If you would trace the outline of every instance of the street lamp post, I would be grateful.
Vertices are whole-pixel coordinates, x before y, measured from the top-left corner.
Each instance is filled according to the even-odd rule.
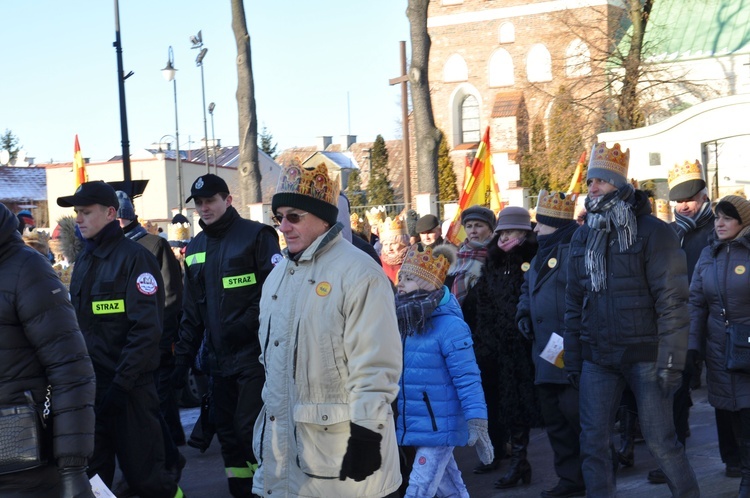
[[[210,173],[210,168],[208,151],[207,132],[206,102],[205,97],[204,71],[203,70],[203,60],[208,50],[209,49],[203,47],[202,37],[202,33],[200,30],[196,36],[191,36],[190,40],[193,44],[192,49],[201,49],[196,59],[196,64],[201,70],[202,97],[204,124],[204,137],[205,157],[206,169],[207,173]]]
[[[168,53],[168,61],[166,67],[162,69],[162,73],[167,82],[172,81],[173,83],[175,123],[175,140],[178,190],[178,200],[179,212],[183,215],[183,202],[184,202],[182,178],[182,169],[179,144],[178,108],[177,103],[177,95],[175,74],[177,70],[174,67],[174,59],[172,46],[169,46]]]
[[[208,107],[208,111],[211,117],[212,127],[212,155],[214,170],[214,174],[218,174],[216,158],[216,146],[214,124],[214,115],[215,103],[211,102]]]

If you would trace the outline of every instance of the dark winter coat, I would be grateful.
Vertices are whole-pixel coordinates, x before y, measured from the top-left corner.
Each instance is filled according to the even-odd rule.
[[[617,232],[613,229],[608,236],[606,253],[607,287],[597,292],[592,291],[591,279],[585,267],[586,243],[590,228],[584,224],[574,233],[570,248],[566,297],[565,334],[565,371],[581,371],[583,359],[606,367],[638,362],[656,362],[657,368],[684,369],[689,329],[689,317],[687,305],[688,285],[685,254],[674,231],[664,222],[652,215],[648,199],[642,191],[636,191],[634,209],[637,219],[637,236],[635,242],[625,251],[621,253],[617,239]]]
[[[74,267],[70,288],[71,298],[96,374],[98,392],[103,393],[112,382],[127,391],[138,385],[153,382],[153,373],[159,365],[159,352],[158,348],[163,323],[164,289],[158,264],[151,253],[139,244],[126,238],[116,220],[102,229],[102,239],[97,248],[85,250],[78,258]]]
[[[573,232],[569,231],[548,256],[545,261],[537,262],[538,254],[532,261],[530,269],[526,272],[516,316],[516,322],[523,317],[530,317],[534,336],[531,353],[535,368],[536,384],[548,383],[559,384],[569,384],[564,370],[539,357],[553,333],[564,336],[565,293],[567,280],[567,266],[570,240]]]
[[[731,241],[723,241],[713,240],[710,246],[704,248],[695,269],[690,288],[690,314],[691,324],[689,348],[699,351],[705,358],[707,370],[708,399],[711,405],[719,409],[734,411],[750,408],[750,375],[741,373],[733,373],[726,370],[725,365],[726,330],[718,294],[720,291],[727,313],[727,318],[731,324],[750,325],[750,235],[746,234]]]
[[[177,364],[192,364],[205,332],[210,372],[217,375],[230,376],[241,372],[250,364],[257,363],[261,351],[258,339],[259,307],[262,286],[277,261],[281,260],[277,234],[273,228],[264,224],[241,218],[238,212],[230,206],[224,216],[198,234],[187,247],[185,259],[185,289],[180,337],[175,350]]]
[[[507,253],[497,247],[498,236],[496,233],[488,245],[488,254],[480,277],[468,293],[462,307],[465,319],[471,328],[478,365],[484,369],[493,364],[492,374],[498,378],[502,424],[508,426],[520,424],[534,426],[540,422],[539,407],[534,388],[534,369],[531,357],[531,344],[518,330],[515,318],[525,272],[529,269],[537,248],[535,240],[531,237]]]
[[[61,466],[83,466],[92,453],[94,445],[94,410],[95,382],[93,368],[66,289],[57,276],[48,261],[35,250],[25,245],[16,229],[18,219],[4,205],[0,205],[0,313],[0,406],[26,405],[24,391],[31,391],[34,400],[41,405],[45,398],[47,386],[51,386],[51,412],[53,432],[54,460],[63,459]],[[17,474],[0,476],[0,496],[4,496],[4,487],[21,477]],[[23,473],[44,480],[35,470]]]
[[[179,262],[175,256],[167,240],[162,237],[148,233],[136,220],[132,224],[124,228],[126,237],[139,243],[155,256],[160,268],[165,290],[164,324],[160,344],[160,350],[163,363],[166,358],[173,358],[173,344],[177,341],[183,297],[183,290],[182,273]]]
[[[686,234],[681,242],[682,248],[686,255],[687,263],[687,272],[689,283],[692,279],[694,270],[702,251],[711,241],[714,230],[714,221],[715,217],[712,215],[709,221],[702,226]],[[677,223],[670,224],[677,232]]]

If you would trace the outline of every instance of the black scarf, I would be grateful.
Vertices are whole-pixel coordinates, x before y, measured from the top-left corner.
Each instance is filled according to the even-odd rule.
[[[587,212],[587,224],[590,228],[586,244],[585,263],[586,269],[591,277],[592,289],[596,292],[607,288],[606,277],[606,248],[608,236],[613,227],[617,233],[620,251],[624,252],[635,242],[637,233],[637,222],[634,210],[634,189],[632,185],[628,184],[621,188],[596,199],[586,197],[585,204]]]
[[[701,207],[694,219],[680,214],[675,209],[674,213],[678,236],[682,245],[684,239],[687,234],[704,226],[711,221],[713,215],[709,201],[706,201]]]
[[[239,214],[232,205],[228,206],[226,211],[220,218],[210,225],[206,225],[202,220],[198,220],[200,225],[208,237],[217,238],[222,237],[224,234],[232,224],[236,218],[239,218]]]
[[[423,334],[426,330],[426,324],[444,296],[445,291],[442,287],[434,291],[419,290],[406,294],[397,294],[395,300],[397,317],[399,330],[402,337],[417,334]]]
[[[572,220],[571,223],[559,228],[552,233],[547,235],[537,235],[538,248],[534,263],[534,268],[538,274],[545,265],[550,255],[561,243],[569,242],[573,234],[579,225]]]

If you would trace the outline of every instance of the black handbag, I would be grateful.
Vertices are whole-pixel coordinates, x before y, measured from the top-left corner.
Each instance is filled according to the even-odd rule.
[[[728,371],[750,374],[750,325],[740,324],[731,324],[728,319],[718,279],[718,269],[714,265],[717,292],[721,309],[721,314],[724,319],[725,327],[727,335],[725,349],[725,366]]]
[[[44,406],[41,410],[34,401],[30,391],[24,393],[28,403],[24,405],[5,407],[0,407],[0,475],[8,474],[31,469],[48,464],[48,455],[50,446],[47,442],[46,432],[49,413],[51,386],[48,386]]]

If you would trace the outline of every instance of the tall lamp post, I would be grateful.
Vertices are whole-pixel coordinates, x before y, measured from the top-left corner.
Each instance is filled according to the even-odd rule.
[[[167,82],[173,82],[174,103],[175,123],[175,142],[176,154],[177,176],[179,203],[178,204],[180,213],[183,214],[183,201],[184,203],[182,176],[182,169],[179,144],[178,108],[177,103],[177,94],[175,74],[177,70],[174,67],[174,59],[172,46],[169,46],[168,53],[168,61],[166,67],[162,69],[162,74]]]
[[[211,102],[208,107],[208,111],[211,117],[212,127],[212,155],[214,170],[214,174],[218,174],[216,158],[216,146],[214,124],[214,115],[215,103]]]
[[[191,36],[190,40],[192,44],[192,49],[201,49],[196,59],[196,64],[201,70],[202,97],[204,124],[204,140],[205,154],[206,172],[210,174],[210,168],[208,151],[207,132],[206,102],[205,97],[204,71],[203,70],[203,60],[208,50],[209,49],[203,47],[202,36],[202,31],[200,30],[196,36]]]

